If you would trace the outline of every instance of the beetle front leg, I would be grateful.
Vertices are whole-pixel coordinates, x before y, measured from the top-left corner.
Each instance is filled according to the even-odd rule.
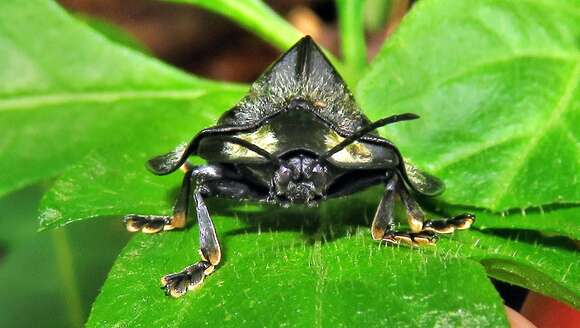
[[[214,225],[209,215],[207,208],[200,192],[196,191],[193,196],[196,203],[197,218],[200,231],[200,253],[202,260],[192,265],[185,268],[180,272],[169,274],[161,278],[161,282],[167,295],[174,297],[179,297],[183,295],[190,289],[197,287],[203,282],[204,278],[212,273],[221,260],[221,251]]]
[[[185,174],[180,191],[173,208],[173,212],[171,216],[151,215],[140,215],[132,214],[126,215],[123,219],[124,222],[128,231],[132,232],[141,231],[144,233],[156,233],[163,230],[171,230],[177,228],[183,228],[186,224],[190,201],[191,179],[193,172],[192,168],[188,165],[184,165]]]
[[[125,216],[123,220],[128,231],[132,232],[141,231],[145,233],[154,233],[162,231],[172,230],[176,228],[184,228],[186,225],[192,197],[191,193],[192,187],[197,181],[201,181],[221,179],[224,176],[230,176],[234,173],[225,171],[222,166],[216,165],[192,166],[187,163],[181,167],[185,174],[179,194],[173,207],[173,212],[171,216],[153,215],[146,215],[130,214]]]

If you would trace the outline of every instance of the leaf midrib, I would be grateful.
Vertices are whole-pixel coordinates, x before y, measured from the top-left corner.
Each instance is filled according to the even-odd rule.
[[[433,81],[431,79],[430,83],[419,90],[410,94],[403,95],[403,97],[397,99],[395,98],[392,102],[393,105],[404,102],[410,99],[414,100],[423,96],[443,85],[452,81],[456,80],[473,73],[484,67],[493,66],[508,63],[514,61],[528,59],[535,59],[559,61],[568,62],[580,60],[580,54],[573,54],[553,52],[515,52],[507,56],[502,56],[477,62],[467,68]]]
[[[437,173],[450,166],[459,162],[466,161],[472,157],[477,155],[484,151],[497,147],[501,146],[507,143],[526,138],[528,135],[521,134],[508,135],[508,137],[499,139],[491,139],[488,141],[483,143],[478,147],[465,147],[442,157],[438,160],[432,163],[427,165],[433,173]]]
[[[104,103],[125,100],[148,99],[195,99],[211,93],[215,89],[195,89],[191,89],[137,90],[115,91],[99,91],[77,92],[49,93],[34,95],[19,96],[0,99],[0,112],[4,111],[33,109],[44,106],[51,105],[85,102],[100,102]],[[230,88],[219,91],[223,92],[241,92],[243,88]]]

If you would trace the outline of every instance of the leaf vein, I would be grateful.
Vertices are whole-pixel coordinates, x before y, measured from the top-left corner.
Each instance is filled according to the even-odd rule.
[[[4,111],[18,109],[33,109],[42,106],[81,102],[115,102],[120,100],[139,99],[193,99],[198,98],[207,94],[209,90],[129,90],[127,91],[79,92],[58,93],[38,95],[34,95],[22,97],[6,98],[0,101],[0,111]]]
[[[477,62],[467,68],[432,82],[423,88],[414,93],[404,95],[402,98],[396,99],[393,100],[393,104],[403,102],[409,99],[416,99],[441,86],[449,82],[459,79],[476,71],[484,67],[494,66],[517,60],[526,59],[545,59],[557,61],[579,61],[580,56],[554,52],[553,53],[545,52],[518,52],[507,56],[503,56],[487,60]]]
[[[565,85],[563,93],[549,117],[542,129],[538,133],[534,135],[516,159],[512,162],[511,166],[504,171],[504,175],[497,180],[499,181],[503,180],[503,183],[497,183],[497,190],[491,198],[495,200],[493,206],[495,209],[502,198],[503,198],[510,189],[517,174],[526,162],[526,161],[543,137],[561,117],[564,112],[568,109],[574,91],[580,79],[580,60],[572,70],[568,83]]]
[[[478,147],[468,147],[464,148],[459,151],[451,153],[442,158],[431,165],[431,169],[434,173],[440,171],[445,168],[456,163],[466,160],[486,150],[502,145],[506,143],[514,140],[523,138],[525,136],[519,135],[510,135],[506,138],[498,139],[493,139],[489,142],[483,143]]]

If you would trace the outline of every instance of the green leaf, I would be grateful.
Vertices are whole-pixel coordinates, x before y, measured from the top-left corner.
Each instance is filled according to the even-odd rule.
[[[364,17],[364,8],[366,1],[362,0],[337,0],[336,3],[338,11],[339,23],[339,29],[341,38],[340,42],[342,55],[344,63],[347,69],[352,72],[351,76],[363,76],[362,72],[366,69],[367,63],[367,59],[365,37],[363,17]]]
[[[393,0],[366,0],[364,8],[364,20],[365,26],[368,30],[372,32],[376,32],[384,29],[389,20],[390,12],[393,6]]]
[[[180,72],[142,54],[117,45],[71,17],[52,1],[33,0],[24,2],[0,1],[0,60],[3,66],[0,75],[0,127],[3,132],[0,142],[1,162],[0,195],[34,182],[54,176],[85,155],[92,149],[130,149],[136,145],[123,142],[127,136],[137,136],[144,130],[155,130],[155,120],[146,120],[146,107],[172,115],[180,115],[186,111],[191,112],[197,98],[213,94],[217,98],[240,94],[240,88],[201,80]],[[221,104],[219,108],[212,107],[214,112],[223,111]],[[164,131],[156,130],[157,134],[163,135]],[[141,121],[141,127],[132,124]]]
[[[440,1],[420,1],[403,21],[396,34],[387,43],[372,64],[369,73],[360,82],[357,94],[363,108],[375,119],[391,113],[416,112],[422,116],[421,120],[382,129],[384,134],[394,141],[404,154],[420,166],[443,179],[448,187],[442,198],[447,202],[499,210],[537,206],[554,203],[578,203],[580,199],[580,128],[580,43],[580,7],[577,1],[461,1],[444,0]]]
[[[455,255],[467,256],[478,261],[485,266],[489,275],[498,279],[512,283],[568,303],[576,308],[580,307],[580,264],[577,260],[579,254],[575,241],[560,237],[543,237],[536,232],[524,231],[504,231],[498,230],[484,233],[475,230],[468,233],[457,233],[455,239],[448,242],[456,244]]]
[[[481,229],[502,229],[535,230],[550,235],[565,236],[574,240],[580,240],[580,223],[578,219],[580,216],[580,207],[576,206],[572,206],[559,208],[554,206],[544,208],[536,208],[518,211],[505,212],[501,214],[496,214],[485,210],[469,208],[456,207],[451,209],[446,207],[451,213],[458,214],[468,212],[476,214],[477,218],[477,227]]]
[[[248,218],[237,220],[221,217],[214,218],[225,252],[223,266],[204,282],[201,288],[179,299],[165,297],[159,287],[159,278],[170,271],[178,270],[197,260],[197,229],[150,236],[139,235],[134,238],[118,259],[93,307],[87,326],[94,327],[113,324],[124,326],[199,326],[219,323],[220,326],[334,326],[338,325],[377,326],[465,326],[492,327],[507,326],[501,300],[488,280],[482,267],[470,260],[431,255],[419,250],[380,247],[372,241],[366,228],[324,243],[312,242],[313,232],[300,232],[299,222],[289,216],[287,222],[255,220]]]
[[[103,152],[92,152],[64,173],[45,196],[41,205],[41,228],[57,227],[76,220],[107,215],[119,215],[135,212],[157,211],[161,209],[170,209],[173,195],[167,193],[172,187],[181,185],[177,174],[161,177],[152,175],[145,167],[146,160],[175,148],[179,144],[190,140],[196,132],[212,124],[224,108],[229,108],[239,97],[239,93],[212,92],[193,100],[175,100],[162,102],[145,102],[133,103],[138,107],[133,110],[113,108],[108,114],[108,118],[122,123],[123,129],[127,131],[123,135],[122,144],[109,148]],[[167,108],[180,108],[179,114]]]

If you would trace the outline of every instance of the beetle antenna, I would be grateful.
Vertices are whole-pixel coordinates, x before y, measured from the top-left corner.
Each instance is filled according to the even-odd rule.
[[[378,128],[383,126],[401,121],[412,120],[420,118],[418,115],[411,113],[404,113],[390,116],[376,121],[367,126],[360,129],[350,136],[346,138],[328,151],[319,158],[324,159],[329,158],[346,147],[359,139],[368,133]]]
[[[220,138],[223,140],[223,141],[239,145],[248,149],[267,159],[275,165],[280,166],[281,164],[278,158],[269,152],[258,146],[245,140],[238,138],[230,136],[224,136]]]

